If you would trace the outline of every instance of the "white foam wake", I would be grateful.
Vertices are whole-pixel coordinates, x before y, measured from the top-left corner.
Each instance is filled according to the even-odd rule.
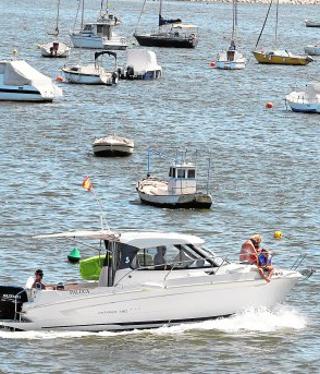
[[[231,334],[244,334],[254,332],[259,333],[274,332],[279,330],[288,329],[297,330],[305,328],[307,324],[306,318],[295,310],[284,305],[270,311],[264,308],[256,309],[250,309],[242,313],[226,318],[205,321],[197,323],[181,324],[174,326],[165,326],[151,330],[139,330],[120,332],[97,332],[99,333],[76,331],[69,332],[43,331],[32,331],[20,332],[0,331],[0,339],[26,339],[30,340],[39,339],[58,339],[82,338],[90,336],[105,337],[111,338],[115,336],[125,335],[140,334],[166,335],[179,334],[194,330],[201,331],[216,330]]]

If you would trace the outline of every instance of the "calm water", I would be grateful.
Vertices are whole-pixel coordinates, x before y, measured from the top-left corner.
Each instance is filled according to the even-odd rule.
[[[30,236],[54,231],[99,227],[99,212],[93,195],[85,192],[80,185],[85,174],[91,176],[111,226],[191,231],[205,238],[212,250],[236,260],[241,242],[254,232],[263,233],[265,244],[277,253],[276,263],[291,266],[297,253],[308,253],[310,263],[319,270],[319,195],[320,139],[319,116],[286,112],[283,98],[294,87],[320,75],[317,61],[306,67],[259,66],[251,56],[245,71],[227,72],[209,69],[208,63],[228,41],[231,25],[231,5],[170,2],[165,5],[166,14],[200,25],[200,41],[197,50],[156,50],[164,71],[163,79],[156,82],[122,82],[116,87],[84,87],[61,84],[65,96],[52,104],[0,104],[1,180],[0,187],[1,219],[0,284],[23,284],[37,266],[44,269],[46,282],[78,278],[78,268],[64,261],[73,243],[35,242]],[[115,334],[55,333],[0,333],[0,372],[9,373],[83,373],[90,372],[153,373],[274,372],[317,373],[320,356],[319,277],[318,273],[308,281],[300,283],[275,311],[250,311],[229,319],[148,331]],[[135,182],[146,173],[146,146],[152,146],[172,155],[177,147],[200,150],[198,160],[202,166],[202,183],[206,178],[205,166],[208,153],[212,154],[212,172],[211,189],[216,203],[210,211],[174,211],[142,206],[136,202]],[[2,0],[0,4],[1,24],[0,58],[8,58],[14,48],[35,67],[55,78],[63,61],[41,59],[35,45],[46,40],[46,33],[55,15],[54,0]],[[280,12],[280,37],[287,49],[302,52],[304,45],[317,41],[318,30],[306,29],[302,20],[312,17],[319,9],[314,6],[282,6]],[[135,139],[135,153],[128,159],[102,159],[92,157],[91,142],[111,131]],[[242,46],[249,56],[258,34],[266,11],[266,6],[245,5],[238,7]],[[113,3],[124,22],[118,31],[126,35],[132,34],[142,5],[140,1],[119,1]],[[65,37],[72,27],[76,10],[76,1],[62,0],[61,28]],[[150,2],[141,23],[148,29],[156,24],[158,2]],[[168,166],[166,159],[154,158],[153,173],[165,176]],[[94,20],[99,4],[98,0],[88,0],[87,20]],[[70,57],[74,62],[91,60],[94,53],[77,51]],[[275,241],[272,234],[277,228],[285,232],[283,241]],[[273,29],[269,26],[263,39],[265,46],[271,39]],[[274,102],[273,110],[263,109],[267,100]],[[81,248],[83,256],[93,254],[87,249]],[[124,53],[119,53],[119,59],[122,64]]]

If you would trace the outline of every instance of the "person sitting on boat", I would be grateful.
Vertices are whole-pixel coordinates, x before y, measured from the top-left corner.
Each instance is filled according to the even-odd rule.
[[[240,262],[242,262],[250,264],[254,264],[258,265],[258,256],[261,250],[260,245],[262,241],[262,236],[259,234],[255,234],[242,244],[240,253],[239,258]]]
[[[266,249],[262,248],[258,256],[258,270],[262,278],[266,280],[269,284],[272,275],[273,273],[273,268],[271,263],[272,261],[272,256],[270,252]]]
[[[165,258],[166,248],[165,246],[158,246],[157,248],[156,246],[157,252],[154,257],[154,265],[155,269],[162,270],[164,270],[166,267],[166,262]]]
[[[43,276],[43,271],[41,269],[37,269],[35,272],[35,277],[34,281],[32,285],[32,288],[40,289],[42,290],[46,289],[46,285],[42,282]]]

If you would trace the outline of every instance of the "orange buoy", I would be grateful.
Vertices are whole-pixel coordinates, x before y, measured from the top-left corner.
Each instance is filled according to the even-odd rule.
[[[57,76],[55,80],[58,82],[64,82],[64,80],[62,76]]]
[[[272,109],[273,107],[273,103],[271,102],[267,102],[265,105],[266,108],[268,109]]]

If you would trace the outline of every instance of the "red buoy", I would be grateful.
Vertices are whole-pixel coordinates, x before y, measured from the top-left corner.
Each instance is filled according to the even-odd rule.
[[[273,103],[271,102],[267,102],[265,105],[266,108],[268,109],[272,109],[273,107]]]
[[[55,80],[58,82],[64,82],[64,80],[62,76],[57,76]]]
[[[209,66],[214,68],[215,66],[216,68],[216,64],[214,60],[212,60],[209,64]]]

